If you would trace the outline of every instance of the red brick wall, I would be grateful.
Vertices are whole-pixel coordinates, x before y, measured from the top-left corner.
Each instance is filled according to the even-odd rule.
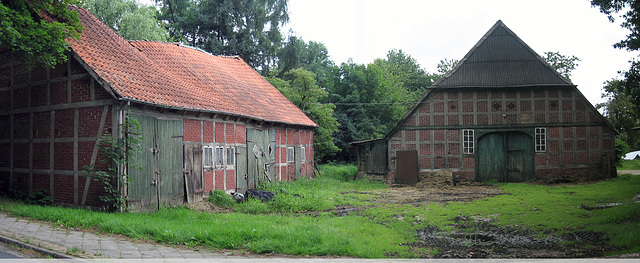
[[[98,138],[112,129],[112,115],[113,107],[108,106],[107,115],[103,116],[105,105],[113,104],[112,98],[98,83],[93,81],[90,76],[77,61],[71,58],[67,64],[62,64],[53,69],[49,69],[37,66],[31,70],[23,65],[0,64],[0,112],[0,141],[0,156],[14,156],[13,161],[8,158],[1,158],[0,167],[10,172],[2,172],[4,189],[12,187],[27,194],[31,191],[45,188],[57,203],[80,205],[86,179],[83,167],[90,165]],[[103,187],[93,181],[89,187],[86,205],[103,206],[98,197],[103,191]],[[105,117],[104,130],[100,131],[100,123]],[[95,101],[92,106],[86,106],[88,101]],[[15,139],[12,153],[10,141]],[[6,58],[3,63],[11,60]],[[104,169],[104,165],[97,168]]]

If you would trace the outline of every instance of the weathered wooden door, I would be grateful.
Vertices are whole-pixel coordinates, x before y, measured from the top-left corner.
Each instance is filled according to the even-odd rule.
[[[275,130],[262,130],[247,128],[247,171],[247,182],[246,184],[248,189],[255,189],[259,183],[266,182],[270,182],[276,178],[274,177],[275,171]]]
[[[483,136],[478,139],[478,146],[477,153],[478,163],[477,180],[481,182],[489,181],[493,179],[501,181],[504,173],[504,152],[503,137],[501,133],[490,133]]]
[[[136,115],[134,117],[140,122],[142,133],[141,137],[142,151],[134,154],[128,167],[130,180],[128,189],[129,207],[135,211],[146,211],[158,209],[162,206],[174,206],[184,203],[183,150],[183,139],[182,120],[162,120],[150,116]]]
[[[203,148],[201,144],[197,143],[191,144],[184,144],[184,169],[185,187],[187,199],[188,202],[193,202],[202,199],[204,192],[203,175],[202,156],[203,152]]]
[[[478,156],[477,181],[497,180],[503,182],[521,182],[529,180],[533,178],[534,171],[533,158],[533,146],[531,137],[522,132],[494,132],[482,136],[478,141]]]
[[[248,179],[247,166],[247,146],[237,146],[236,149],[236,191],[244,194],[248,188],[247,179]]]
[[[412,185],[418,183],[418,169],[419,171],[418,162],[418,156],[417,151],[413,150],[408,151],[396,151],[396,183],[403,184],[410,184]]]
[[[509,182],[522,182],[527,181],[533,178],[534,163],[533,143],[530,137],[524,133],[520,132],[510,132],[506,133],[507,140],[506,159],[506,177],[504,181]]]

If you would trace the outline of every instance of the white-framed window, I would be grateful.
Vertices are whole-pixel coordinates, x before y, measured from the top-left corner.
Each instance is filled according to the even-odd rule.
[[[462,131],[463,143],[463,153],[466,154],[473,154],[474,152],[474,130],[465,129]]]
[[[303,146],[301,148],[301,161],[304,163],[306,160],[306,148],[307,147]]]
[[[295,160],[295,152],[294,147],[287,147],[287,162],[294,162]]]
[[[226,150],[226,160],[225,164],[228,166],[234,166],[235,164],[235,148],[233,147],[227,147]]]
[[[203,146],[203,167],[208,168],[210,168],[214,166],[213,152],[214,148],[211,146]]]
[[[546,128],[535,128],[535,151],[538,152],[546,152],[547,141],[546,132]]]
[[[214,159],[215,161],[215,166],[221,168],[225,163],[224,161],[225,151],[224,147],[218,146],[216,146],[215,149]]]

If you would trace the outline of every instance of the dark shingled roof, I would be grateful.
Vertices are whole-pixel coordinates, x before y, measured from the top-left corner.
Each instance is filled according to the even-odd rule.
[[[528,86],[574,86],[571,82],[559,74],[503,23],[500,19],[479,41],[454,68],[441,79],[432,85],[432,88],[461,87],[505,87]]]

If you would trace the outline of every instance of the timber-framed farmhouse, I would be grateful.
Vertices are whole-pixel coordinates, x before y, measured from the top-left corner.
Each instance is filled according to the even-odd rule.
[[[81,207],[101,207],[105,205],[99,198],[103,191],[103,186],[92,180],[85,171],[86,166],[107,169],[98,162],[100,158],[98,140],[107,135],[122,136],[121,128],[127,118],[135,117],[140,123],[142,132],[142,152],[136,153],[132,161],[144,168],[140,170],[125,165],[117,168],[128,169],[131,181],[125,192],[128,198],[128,207],[134,211],[153,210],[165,205],[175,205],[198,199],[215,189],[241,192],[255,187],[260,182],[285,180],[313,176],[313,130],[317,125],[240,58],[211,55],[203,51],[173,43],[125,40],[85,9],[70,7],[77,12],[84,26],[81,38],[69,40],[70,50],[68,62],[51,69],[40,67],[29,69],[8,52],[0,52],[0,177],[3,192],[20,191],[26,195],[42,189],[57,203]]]
[[[519,182],[535,180],[550,182],[593,180],[615,176],[614,129],[570,81],[559,74],[506,26],[499,20],[449,73],[431,86],[422,99],[412,107],[395,128],[382,139],[354,143],[358,157],[359,172],[386,177],[390,183],[415,183],[420,180],[429,180],[430,175],[439,171],[451,171],[454,182],[495,180],[507,182]]]

